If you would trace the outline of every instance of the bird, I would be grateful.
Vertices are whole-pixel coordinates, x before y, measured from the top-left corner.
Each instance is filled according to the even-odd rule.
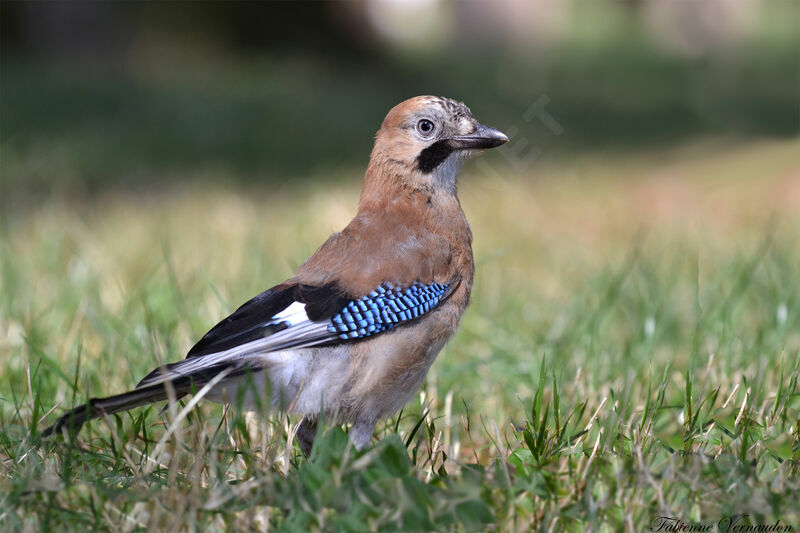
[[[245,411],[266,400],[271,409],[300,415],[296,436],[302,452],[309,457],[320,421],[350,425],[349,439],[358,451],[370,446],[376,424],[400,410],[417,391],[440,350],[453,335],[470,299],[474,276],[471,229],[457,195],[457,173],[468,156],[506,143],[510,139],[497,129],[479,123],[465,104],[446,97],[418,96],[399,103],[389,111],[375,137],[355,216],[342,230],[330,236],[297,270],[291,278],[255,296],[205,334],[181,361],[160,366],[144,377],[132,391],[91,400],[63,414],[43,435],[77,432],[86,421],[164,400],[172,402],[208,386],[206,398],[218,402],[242,397]]]

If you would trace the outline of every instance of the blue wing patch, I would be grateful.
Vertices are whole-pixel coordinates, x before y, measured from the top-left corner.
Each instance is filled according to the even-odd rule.
[[[390,329],[406,321],[414,319],[432,310],[447,296],[451,283],[444,284],[434,283],[427,285],[416,283],[404,291],[388,283],[380,286],[369,294],[347,303],[344,308],[330,319],[328,330],[341,339],[357,339],[367,337]]]

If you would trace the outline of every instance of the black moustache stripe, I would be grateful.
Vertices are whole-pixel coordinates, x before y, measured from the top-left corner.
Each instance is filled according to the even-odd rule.
[[[438,141],[421,151],[417,158],[417,162],[419,170],[425,173],[430,173],[440,165],[454,150],[447,139],[443,139]]]

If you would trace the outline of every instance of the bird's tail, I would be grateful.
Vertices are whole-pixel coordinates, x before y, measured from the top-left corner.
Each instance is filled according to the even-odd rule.
[[[241,372],[237,365],[224,364],[204,369],[196,374],[180,376],[176,378],[148,386],[142,386],[127,392],[103,398],[92,398],[87,403],[72,409],[57,419],[55,423],[43,431],[42,436],[46,437],[65,428],[72,432],[78,432],[83,424],[92,419],[115,413],[132,409],[144,405],[166,400],[173,394],[176,400],[199,389],[210,381],[221,372],[226,372],[226,377]]]

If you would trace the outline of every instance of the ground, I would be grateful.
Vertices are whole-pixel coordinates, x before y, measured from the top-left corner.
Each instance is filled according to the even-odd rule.
[[[797,388],[800,342],[800,149],[797,140],[724,140],[701,141],[670,148],[543,159],[519,172],[500,155],[466,167],[459,192],[474,233],[477,273],[472,302],[457,334],[436,361],[422,390],[400,415],[380,426],[371,448],[360,454],[348,446],[344,428],[327,428],[310,460],[303,458],[292,438],[297,419],[241,415],[202,401],[194,411],[142,409],[89,424],[76,438],[39,441],[38,432],[64,409],[86,398],[127,390],[158,363],[177,360],[214,323],[252,295],[286,278],[329,234],[346,224],[357,204],[359,170],[276,186],[210,176],[181,176],[170,186],[168,175],[149,190],[107,192],[68,200],[58,197],[7,211],[0,236],[0,498],[0,522],[15,530],[269,529],[306,530],[554,529],[653,530],[670,518],[689,524],[711,524],[743,512],[751,524],[800,525],[800,400]]]

